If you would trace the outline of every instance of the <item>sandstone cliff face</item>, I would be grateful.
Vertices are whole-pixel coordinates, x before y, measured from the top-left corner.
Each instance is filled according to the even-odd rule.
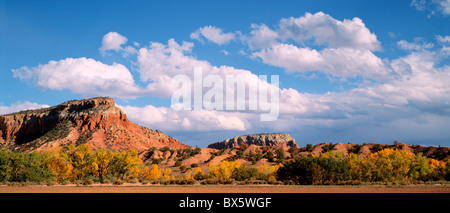
[[[153,131],[130,122],[124,112],[115,106],[114,100],[110,98],[93,98],[93,99],[69,101],[53,107],[35,110],[31,110],[0,116],[0,148],[21,151],[43,150],[58,146],[65,146],[71,143],[78,145],[84,143],[91,145],[94,149],[99,148],[109,148],[114,150],[135,149],[139,151],[144,151],[151,147],[161,147],[168,146],[174,148],[185,148],[190,146],[183,144],[159,131]]]
[[[298,148],[298,145],[292,137],[288,134],[282,134],[274,133],[272,134],[263,134],[245,135],[236,137],[208,145],[208,148],[223,149],[229,148],[238,147],[241,142],[245,144],[252,145],[252,144],[260,146],[280,146],[293,147]]]

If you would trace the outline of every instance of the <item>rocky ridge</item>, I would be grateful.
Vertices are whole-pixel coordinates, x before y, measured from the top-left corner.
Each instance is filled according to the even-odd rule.
[[[245,135],[239,136],[221,141],[208,145],[208,148],[220,149],[233,148],[238,147],[242,143],[249,145],[266,146],[282,146],[298,148],[298,145],[292,137],[288,134],[274,133],[268,134],[261,134]]]
[[[84,143],[89,145],[93,148],[107,148],[115,150],[135,149],[141,152],[153,147],[162,147],[167,146],[173,148],[186,148],[191,146],[183,144],[159,131],[159,130],[154,131],[144,127],[135,124],[129,121],[126,115],[120,108],[116,107],[113,99],[105,97],[68,101],[56,106],[42,109],[22,111],[21,112],[0,116],[0,148],[19,151],[46,150],[58,146],[65,146],[69,144],[74,144],[78,145]]]

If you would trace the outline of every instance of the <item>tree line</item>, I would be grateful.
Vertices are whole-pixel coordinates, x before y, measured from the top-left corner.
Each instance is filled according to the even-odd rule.
[[[364,158],[358,157],[355,153],[350,153],[345,159],[341,152],[328,151],[322,154],[318,157],[299,157],[286,162],[280,168],[277,172],[277,178],[281,181],[294,184],[313,185],[351,184],[374,183],[396,183],[400,184],[421,183],[429,181],[450,181],[450,160],[446,162],[426,158],[422,153],[413,154],[403,150],[386,148],[371,154]]]
[[[140,159],[136,150],[116,152],[108,149],[98,149],[94,151],[86,143],[78,146],[70,145],[63,149],[58,149],[42,152],[21,153],[0,149],[0,182],[7,183],[21,183],[25,182],[51,184],[61,184],[74,183],[81,184],[104,183],[121,184],[125,182],[137,183],[186,184],[198,183],[203,184],[258,183],[283,184],[324,185],[377,183],[420,183],[428,181],[450,181],[450,163],[427,158],[421,154],[412,154],[403,150],[393,149],[384,149],[362,158],[351,152],[346,158],[339,152],[327,151],[316,157],[298,157],[275,164],[264,163],[260,162],[257,166],[246,166],[232,158],[223,161],[218,164],[209,164],[208,169],[202,169],[196,165],[191,165],[192,169],[174,174],[170,168],[161,168],[155,163],[146,164]]]

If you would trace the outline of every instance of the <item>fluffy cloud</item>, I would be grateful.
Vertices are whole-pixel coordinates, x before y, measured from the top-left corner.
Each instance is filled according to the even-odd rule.
[[[238,112],[214,111],[198,110],[200,111],[178,111],[165,107],[157,107],[150,105],[144,107],[124,106],[119,106],[127,115],[132,120],[146,126],[154,126],[164,130],[165,131],[200,131],[233,130],[244,131],[252,127],[246,119],[248,115],[244,115]]]
[[[148,91],[163,98],[169,98],[179,88],[174,88],[170,83],[175,76],[181,74],[186,75],[190,80],[194,79],[194,67],[201,67],[203,76],[216,75],[225,81],[228,75],[239,77],[245,80],[245,85],[274,90],[276,88],[267,82],[260,80],[258,76],[249,71],[228,66],[214,66],[206,61],[199,60],[189,55],[194,44],[185,41],[181,45],[171,38],[166,45],[154,42],[148,47],[139,49],[138,59],[139,71],[141,77],[141,81],[150,82],[147,87]],[[259,108],[255,111],[248,111],[250,101],[248,94],[243,97],[237,97],[234,103],[234,108],[237,109],[237,101],[243,101],[247,110],[235,112],[236,111],[227,111],[213,112],[202,110],[188,113],[176,112],[170,108],[170,114],[168,108],[157,108],[149,106],[146,110],[151,110],[157,114],[187,116],[188,120],[184,121],[187,126],[181,126],[185,129],[195,129],[199,126],[203,126],[202,122],[209,120],[207,129],[225,128],[223,122],[222,118],[230,118],[232,122],[233,130],[238,130],[243,129],[241,124],[236,126],[235,123],[243,123],[237,119],[233,120],[234,117],[243,119],[244,123],[259,123],[255,119],[259,119],[259,113],[265,112]],[[292,89],[281,89],[279,94],[280,102],[279,108],[280,112],[287,113],[303,114],[314,113],[318,114],[322,111],[330,109],[325,105],[316,101],[306,95]],[[177,119],[170,119],[171,123],[176,126],[183,124],[183,119],[175,118]],[[226,88],[230,85],[224,85],[222,93],[228,89],[235,91],[235,87]],[[210,88],[203,88],[203,97]],[[206,115],[208,119],[201,117],[202,113]],[[223,101],[224,105],[228,104],[225,99]],[[137,108],[129,108],[137,111]],[[199,117],[203,119],[193,119]]]
[[[0,115],[2,115],[17,112],[25,110],[28,110],[37,109],[49,107],[48,105],[44,105],[35,103],[32,103],[28,101],[24,101],[26,102],[20,102],[13,104],[9,106],[0,106]]]
[[[202,69],[203,76],[214,74],[219,76],[223,79],[225,79],[227,75],[242,76],[250,82],[258,83],[259,79],[257,75],[253,74],[249,71],[228,66],[213,66],[207,61],[197,59],[189,55],[194,44],[189,42],[183,42],[180,46],[174,39],[170,39],[166,45],[161,43],[153,42],[150,46],[139,50],[138,58],[139,72],[141,77],[141,81],[146,82],[150,82],[147,87],[148,91],[163,97],[167,98],[171,97],[173,92],[178,89],[171,86],[170,82],[174,76],[181,74],[188,76],[191,80],[194,79],[194,67],[201,67]]]
[[[134,47],[130,46],[122,47],[122,45],[126,44],[128,40],[126,37],[116,32],[110,32],[106,34],[105,34],[102,40],[102,45],[99,49],[103,56],[104,54],[105,56],[106,51],[113,50],[117,52],[122,52],[124,57],[128,56],[129,55],[137,53],[137,51]],[[136,42],[135,45],[136,47]]]
[[[346,48],[361,49],[373,51],[381,50],[381,43],[377,40],[377,36],[366,27],[362,20],[356,17],[351,20],[345,19],[342,21],[336,20],[329,15],[322,12],[318,12],[314,14],[307,13],[303,16],[296,18],[293,17],[281,19],[276,29],[270,29],[267,25],[263,24],[251,24],[251,31],[249,36],[242,36],[242,40],[246,41],[251,50],[268,48],[281,42],[285,42],[292,40],[301,45],[305,45],[312,40],[315,44],[333,48]]]
[[[264,63],[283,68],[290,72],[306,72],[317,71],[341,78],[362,77],[378,80],[383,80],[387,78],[391,78],[392,74],[386,63],[371,52],[381,49],[381,44],[377,39],[376,35],[370,32],[361,19],[355,17],[351,20],[344,19],[343,21],[337,20],[322,12],[312,14],[307,12],[303,17],[282,19],[276,29],[272,30],[263,24],[259,25],[252,25],[251,36],[245,39],[251,50],[261,49],[252,53],[253,58],[260,58]],[[323,47],[322,49],[315,49],[306,45],[312,40],[315,45]],[[294,40],[294,44],[290,42]]]
[[[277,38],[278,40],[279,36],[277,32],[269,28],[267,25],[263,24],[259,25],[255,24],[251,24],[251,29],[250,36],[242,36],[242,38],[241,39],[245,41],[249,46],[251,50],[268,48],[277,43]]]
[[[125,36],[123,36],[116,32],[110,32],[106,34],[105,34],[102,41],[102,45],[100,48],[101,51],[114,50],[116,50],[117,51],[122,49],[121,45],[125,44],[128,40]]]
[[[146,88],[153,94],[166,98],[171,97],[176,88],[171,86],[171,81],[174,76],[180,74],[187,74],[192,73],[188,76],[193,80],[193,69],[195,66],[202,67],[210,67],[209,63],[205,61],[199,61],[190,56],[184,54],[190,52],[193,46],[193,43],[185,42],[180,46],[174,39],[170,39],[167,45],[156,42],[152,42],[149,47],[140,48],[137,58],[138,66],[139,66],[140,80],[144,82],[150,82]]]
[[[344,78],[360,76],[377,80],[385,79],[391,75],[390,71],[386,66],[383,60],[374,55],[371,51],[358,49],[346,48],[332,48],[324,49],[319,51],[308,47],[303,48],[290,44],[278,44],[266,49],[252,53],[253,57],[261,58],[264,63],[284,68],[288,71],[293,72],[301,72],[320,71],[335,76],[343,77]]]
[[[193,39],[202,41],[201,37],[203,37],[212,42],[216,44],[221,45],[225,44],[236,38],[235,34],[233,33],[225,33],[220,29],[213,26],[205,26],[203,27],[198,29],[192,33],[190,34],[190,38]]]
[[[281,19],[278,32],[283,39],[292,39],[297,42],[302,44],[310,39],[314,39],[315,43],[319,45],[326,45],[333,48],[345,47],[359,49],[376,50],[380,50],[381,46],[375,34],[371,33],[369,29],[365,25],[362,20],[356,17],[351,20],[344,19],[343,21],[337,20],[322,12],[319,12],[314,14],[308,13],[301,17],[295,18]]]
[[[13,76],[22,80],[35,83],[39,88],[43,89],[62,90],[67,89],[74,93],[89,96],[110,96],[122,98],[133,98],[145,94],[144,90],[135,84],[133,77],[127,68],[120,64],[114,63],[111,65],[107,65],[93,59],[84,58],[68,58],[58,61],[51,61],[47,64],[37,66],[30,68],[25,66],[18,69],[12,69]]]

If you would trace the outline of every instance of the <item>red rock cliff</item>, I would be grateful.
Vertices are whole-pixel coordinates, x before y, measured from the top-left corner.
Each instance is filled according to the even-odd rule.
[[[84,143],[91,145],[94,148],[108,148],[116,150],[135,149],[140,152],[152,147],[161,147],[168,146],[172,148],[185,148],[190,146],[181,143],[159,131],[154,131],[130,122],[124,112],[120,109],[116,107],[113,99],[104,97],[90,99],[69,101],[53,107],[35,110],[31,110],[0,116],[0,148],[23,151],[43,150],[57,146],[65,146],[71,143],[78,145]]]

